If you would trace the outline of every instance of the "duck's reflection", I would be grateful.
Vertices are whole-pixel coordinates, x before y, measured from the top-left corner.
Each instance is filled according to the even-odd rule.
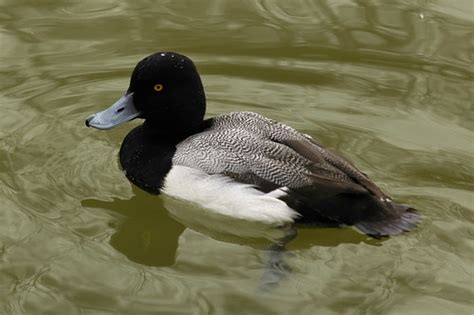
[[[133,187],[134,196],[130,200],[115,199],[112,201],[106,201],[91,199],[83,200],[81,204],[86,207],[106,209],[116,212],[124,216],[124,220],[116,227],[118,231],[110,238],[110,244],[117,250],[125,255],[132,261],[142,264],[152,266],[169,266],[175,264],[175,258],[178,245],[178,239],[186,227],[170,217],[167,211],[163,208],[161,198],[146,193],[135,187]]]
[[[374,239],[359,233],[349,228],[344,229],[334,228],[314,228],[298,226],[296,237],[292,238],[291,233],[295,230],[283,229],[266,229],[256,224],[234,221],[226,221],[220,217],[212,215],[191,205],[170,198],[153,196],[132,185],[134,195],[130,200],[115,199],[111,201],[106,201],[91,199],[83,200],[82,205],[86,207],[108,209],[124,216],[123,221],[116,227],[117,231],[111,238],[110,243],[113,247],[128,257],[131,261],[150,266],[169,266],[174,264],[180,236],[187,227],[218,240],[248,246],[259,249],[272,249],[275,242],[286,237],[289,243],[279,249],[294,250],[299,250],[316,246],[334,247],[346,243],[364,243],[377,246],[381,244],[383,240]]]

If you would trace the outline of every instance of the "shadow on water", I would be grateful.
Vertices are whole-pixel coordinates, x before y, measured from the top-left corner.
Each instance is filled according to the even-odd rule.
[[[150,266],[170,266],[174,264],[180,236],[187,227],[220,241],[248,246],[261,250],[272,250],[273,243],[264,239],[252,239],[238,235],[224,235],[220,232],[213,231],[208,227],[213,225],[222,227],[222,221],[210,222],[205,229],[189,223],[191,218],[196,216],[196,209],[188,210],[185,205],[180,204],[180,218],[168,212],[169,203],[164,204],[162,198],[147,193],[132,185],[134,196],[128,200],[116,199],[109,201],[94,199],[85,199],[80,203],[85,207],[110,210],[123,216],[123,220],[115,227],[116,231],[110,239],[110,244],[118,251],[122,253],[130,260],[137,263]],[[363,243],[375,246],[380,246],[384,240],[370,238],[350,228],[318,228],[302,226],[296,226],[297,234],[281,247],[277,251],[289,251],[307,249],[316,246],[333,247],[347,243],[358,244]],[[189,218],[183,217],[183,213],[189,216]]]

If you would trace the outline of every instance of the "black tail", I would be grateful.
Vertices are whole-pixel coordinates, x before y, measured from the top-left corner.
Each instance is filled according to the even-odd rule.
[[[281,197],[291,208],[299,212],[300,216],[296,223],[325,226],[339,226],[343,225],[355,227],[362,232],[373,237],[379,237],[397,235],[413,229],[419,221],[420,217],[416,210],[408,206],[396,203],[392,201],[387,197],[383,199],[370,194],[369,192],[356,194],[352,193],[346,193],[331,195],[326,198],[315,193],[312,187],[289,191],[288,195]]]
[[[392,215],[381,220],[368,220],[357,222],[354,226],[359,230],[364,233],[374,237],[379,237],[397,235],[411,230],[416,227],[420,219],[420,217],[416,210],[407,206],[391,202],[384,205],[387,207],[391,207],[390,211]]]

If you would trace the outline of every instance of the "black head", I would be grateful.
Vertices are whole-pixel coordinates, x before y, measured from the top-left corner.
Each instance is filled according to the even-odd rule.
[[[136,109],[142,113],[142,117],[154,124],[167,124],[171,121],[174,123],[185,122],[190,115],[197,120],[202,121],[205,111],[205,96],[200,77],[193,62],[185,56],[171,52],[159,52],[145,58],[137,64],[132,74],[130,84],[127,93],[134,93],[134,102]]]
[[[125,95],[111,107],[104,111],[91,116],[86,121],[86,125],[102,129],[108,129],[125,121],[137,118],[145,118],[145,126],[163,133],[191,133],[201,126],[205,112],[206,106],[205,94],[200,77],[193,62],[185,56],[172,52],[159,52],[145,58],[138,63],[132,73],[129,87]]]

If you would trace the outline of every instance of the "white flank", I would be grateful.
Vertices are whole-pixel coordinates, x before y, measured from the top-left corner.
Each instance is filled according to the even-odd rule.
[[[173,166],[165,179],[162,192],[175,198],[188,201],[194,203],[207,210],[221,216],[226,216],[237,219],[262,223],[275,226],[293,222],[299,214],[287,206],[285,202],[281,201],[276,197],[283,195],[285,191],[280,191],[267,194],[261,192],[250,185],[240,183],[226,176],[217,174],[210,175],[200,170],[182,166]]]

